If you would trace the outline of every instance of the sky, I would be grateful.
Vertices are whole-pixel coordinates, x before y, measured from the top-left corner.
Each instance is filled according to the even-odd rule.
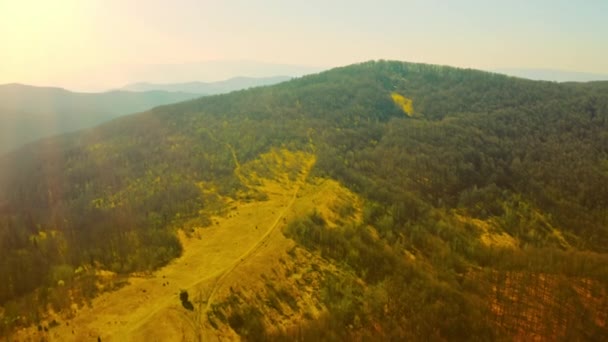
[[[391,59],[485,69],[508,68],[542,68],[608,74],[608,1],[520,0],[500,1],[462,0],[458,1],[408,0],[343,1],[339,0],[217,0],[0,0],[0,84],[14,82],[38,85],[60,86],[78,90],[94,90],[121,86],[130,82],[144,81],[163,82],[187,81],[172,75],[170,66],[164,73],[145,73],[166,66],[204,65],[210,61],[256,62],[322,69],[373,59]],[[214,81],[229,74],[192,74],[201,81]]]

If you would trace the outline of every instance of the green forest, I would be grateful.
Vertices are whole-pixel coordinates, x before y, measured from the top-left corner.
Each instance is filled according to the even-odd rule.
[[[514,317],[524,304],[536,298],[527,288],[542,288],[556,296],[543,315],[542,325],[534,330],[548,340],[599,340],[608,334],[606,322],[608,274],[608,82],[560,83],[533,81],[473,70],[391,61],[371,61],[298,78],[285,83],[192,100],[117,119],[94,128],[49,139],[22,148],[0,159],[0,336],[18,326],[37,323],[48,304],[58,310],[67,306],[65,291],[80,292],[83,302],[97,295],[95,271],[103,269],[122,274],[153,271],[180,255],[182,249],[175,232],[187,224],[209,225],[211,215],[220,215],[226,209],[221,197],[257,200],[237,176],[233,150],[242,164],[275,147],[308,151],[312,142],[317,159],[312,175],[335,179],[364,199],[363,222],[331,229],[318,214],[291,223],[283,232],[302,248],[319,254],[352,276],[326,275],[322,291],[327,314],[292,331],[242,336],[249,339],[398,340],[459,340],[468,335],[478,340],[510,340],[516,337],[521,321]],[[513,249],[481,243],[478,222],[486,223],[495,234],[506,234],[517,244]],[[588,288],[591,305],[573,294]],[[490,308],[491,301],[501,305],[500,315]]]

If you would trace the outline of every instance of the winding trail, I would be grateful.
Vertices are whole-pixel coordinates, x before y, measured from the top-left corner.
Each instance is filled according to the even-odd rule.
[[[205,310],[207,314],[214,299],[214,296],[225,278],[236,268],[259,249],[268,238],[273,231],[279,226],[280,221],[284,218],[286,213],[291,209],[297,197],[299,190],[306,180],[310,171],[311,167],[308,167],[303,178],[299,182],[294,191],[289,203],[278,215],[273,223],[259,240],[247,251],[228,268],[222,274],[215,283],[210,294],[207,299],[207,304]]]
[[[199,313],[199,319],[205,319],[202,317],[207,317],[213,303],[214,298],[217,292],[221,287],[226,278],[240,265],[243,263],[258,250],[276,229],[286,214],[292,207],[303,184],[305,183],[316,160],[313,158],[304,166],[303,174],[298,181],[289,202],[279,214],[263,235],[244,253],[233,262],[231,266],[220,272],[219,276],[215,282],[206,300],[206,305],[203,311]],[[241,174],[241,165],[239,161],[235,150],[231,144],[222,141],[216,138],[212,132],[207,129],[206,131],[211,139],[226,146],[231,153],[235,166],[235,174],[241,183],[246,186],[250,186],[248,179]],[[308,135],[310,147],[314,155],[315,149],[312,138],[312,132],[309,130]],[[202,322],[197,322],[200,327],[204,326]]]

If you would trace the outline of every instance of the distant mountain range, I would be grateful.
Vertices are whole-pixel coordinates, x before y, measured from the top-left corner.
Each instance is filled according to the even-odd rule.
[[[93,126],[125,114],[143,111],[156,106],[183,101],[201,96],[198,94],[179,92],[155,91],[139,92],[113,91],[101,93],[81,93],[71,92],[61,88],[43,87],[38,87],[19,84],[0,85],[0,155],[21,145],[41,138]]]
[[[157,84],[189,83],[193,81],[214,82],[226,80],[239,76],[254,78],[273,78],[280,75],[287,75],[293,77],[297,77],[320,72],[329,68],[326,66],[315,66],[269,63],[254,61],[226,60],[192,62],[169,64],[124,64],[99,66],[73,71],[72,73],[59,75],[51,85],[57,86],[76,91],[99,92],[116,89],[125,85],[131,85],[137,82],[147,82]]]
[[[512,76],[534,80],[539,80],[559,82],[583,82],[608,80],[608,75],[591,73],[580,72],[549,69],[519,68],[502,68],[493,70],[495,72]]]
[[[213,95],[260,86],[276,84],[292,78],[288,76],[260,77],[237,77],[217,82],[193,82],[162,84],[146,83],[134,83],[117,90],[100,93],[81,93],[53,87],[40,87],[18,84],[0,85],[0,155],[24,144],[41,138],[91,127],[123,115],[144,111],[156,106],[179,102],[206,95]]]
[[[130,84],[120,89],[122,90],[133,91],[139,92],[146,91],[159,91],[181,92],[208,95],[212,95],[231,92],[232,91],[261,86],[271,85],[283,82],[293,78],[289,76],[276,76],[274,77],[264,77],[260,78],[248,77],[237,77],[228,79],[223,81],[213,82],[196,82],[174,83],[168,83],[162,84],[142,82]]]

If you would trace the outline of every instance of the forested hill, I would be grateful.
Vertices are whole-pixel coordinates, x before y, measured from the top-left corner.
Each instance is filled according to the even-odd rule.
[[[425,336],[452,339],[466,332],[487,338],[516,334],[503,320],[491,319],[480,288],[500,279],[505,285],[515,272],[572,277],[608,284],[608,98],[604,83],[570,84],[531,81],[485,72],[430,65],[380,61],[339,68],[276,85],[193,100],[118,119],[87,131],[46,140],[4,157],[0,164],[0,302],[8,303],[56,282],[58,270],[96,267],[123,273],[154,269],[181,254],[174,230],[195,219],[203,225],[210,215],[221,212],[224,197],[257,200],[238,176],[233,151],[241,165],[278,146],[317,154],[314,175],[336,179],[365,199],[363,231],[374,229],[380,241],[329,229],[313,219],[305,229],[290,230],[290,236],[308,249],[326,251],[335,264],[352,270],[371,286],[381,288],[396,300],[385,311],[367,314],[361,329],[408,339]],[[572,319],[567,334],[602,336],[607,327],[590,318]],[[342,311],[330,311],[336,334],[348,339],[348,326],[353,324]],[[512,242],[506,246],[480,243],[480,226]],[[574,303],[590,312],[607,303],[603,295],[596,304]],[[364,305],[358,301],[348,307],[353,318]],[[331,239],[312,239],[306,232],[316,232]],[[417,261],[403,261],[404,252],[413,253]],[[473,278],[483,285],[470,285]],[[455,315],[446,319],[447,310]]]
[[[61,88],[39,87],[17,84],[0,85],[0,154],[40,138],[72,131],[96,125],[122,115],[148,110],[156,106],[190,99],[200,96],[195,94],[175,92],[157,91],[151,91],[139,93],[124,91],[114,91],[102,93],[79,93],[71,92]]]

